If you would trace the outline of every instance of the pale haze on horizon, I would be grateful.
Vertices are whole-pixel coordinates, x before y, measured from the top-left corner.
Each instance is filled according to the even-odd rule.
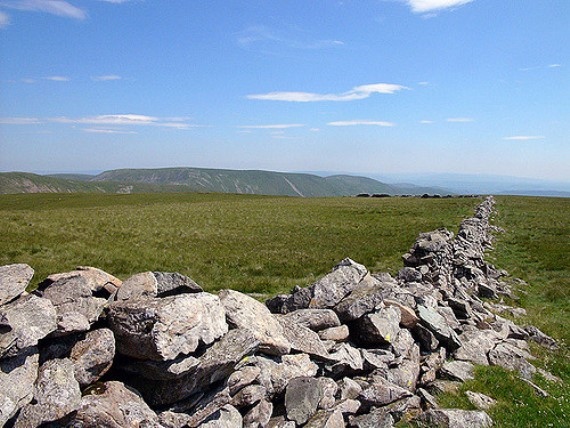
[[[125,168],[194,167],[291,171],[350,171],[363,174],[430,173],[494,174],[570,182],[570,2],[566,0],[531,1],[461,0],[264,1],[112,0],[0,0],[0,171],[86,171]]]

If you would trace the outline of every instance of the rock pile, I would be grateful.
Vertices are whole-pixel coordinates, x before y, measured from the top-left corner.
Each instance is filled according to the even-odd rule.
[[[122,281],[96,268],[85,268],[48,277],[31,295],[24,291],[34,273],[28,265],[0,266],[0,425],[18,427],[260,427],[286,428],[389,427],[403,418],[412,419],[420,426],[487,427],[493,423],[486,412],[439,409],[432,393],[473,377],[474,364],[498,365],[519,371],[527,381],[537,370],[530,362],[528,339],[553,347],[555,342],[534,327],[520,327],[495,313],[499,307],[482,302],[481,298],[512,294],[499,271],[484,260],[484,250],[490,246],[492,227],[488,224],[494,201],[489,197],[479,206],[474,217],[463,221],[457,236],[444,229],[421,234],[409,252],[403,256],[405,266],[394,279],[388,274],[371,274],[364,266],[345,258],[333,271],[308,287],[295,289],[290,295],[280,295],[263,304],[237,291],[225,290],[213,296],[190,279],[177,273],[144,272]],[[469,397],[484,408],[493,404],[490,398],[473,392]]]

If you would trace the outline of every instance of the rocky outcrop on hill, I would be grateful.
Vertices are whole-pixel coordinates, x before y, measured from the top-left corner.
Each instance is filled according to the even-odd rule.
[[[263,304],[237,291],[225,290],[216,295],[205,292],[189,278],[173,273],[145,272],[122,281],[98,269],[87,268],[48,277],[33,294],[24,291],[34,272],[28,265],[0,266],[0,426],[29,427],[251,427],[286,428],[390,427],[400,420],[413,420],[417,426],[489,427],[493,423],[484,410],[468,411],[439,408],[433,394],[473,378],[474,365],[498,365],[517,371],[528,382],[537,370],[530,362],[529,339],[554,348],[557,343],[534,327],[521,327],[497,314],[509,307],[485,303],[482,299],[513,294],[502,278],[505,274],[484,260],[484,251],[490,247],[494,228],[488,223],[495,202],[489,197],[478,208],[474,217],[464,220],[456,236],[444,229],[421,234],[403,259],[405,267],[395,276],[373,273],[351,259],[342,260],[332,271],[308,287],[298,287],[289,295],[280,295]],[[493,399],[471,391],[469,396],[482,410],[493,404]]]

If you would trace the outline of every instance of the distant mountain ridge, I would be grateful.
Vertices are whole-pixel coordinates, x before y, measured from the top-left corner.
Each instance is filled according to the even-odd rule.
[[[29,173],[0,173],[0,193],[64,193],[87,192],[110,193],[173,192],[194,192],[277,195],[307,197],[330,196],[351,196],[363,193],[376,194],[406,194],[439,193],[441,189],[421,187],[390,185],[371,178],[348,175],[334,175],[325,177],[304,173],[290,173],[256,170],[236,170],[193,168],[162,168],[160,169],[122,169],[106,171],[94,176],[82,174],[59,174],[48,176]]]

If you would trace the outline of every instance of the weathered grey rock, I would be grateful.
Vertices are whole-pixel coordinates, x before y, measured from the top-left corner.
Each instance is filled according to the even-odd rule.
[[[466,391],[465,394],[470,402],[478,409],[483,410],[487,410],[494,406],[498,402],[490,397],[484,394],[476,392],[470,391]]]
[[[271,418],[267,426],[267,428],[296,428],[296,426],[295,422],[291,421],[287,421],[284,416],[277,416]]]
[[[331,359],[336,362],[327,365],[327,368],[335,375],[339,376],[363,370],[364,364],[360,351],[347,343],[339,343],[333,348],[333,352],[330,353]]]
[[[150,298],[142,300],[137,299],[115,302],[109,307],[108,318],[109,325],[115,336],[117,349],[122,354],[136,358],[160,361],[173,359],[182,354],[188,354],[195,351],[200,344],[210,344],[229,330],[225,319],[226,313],[218,297],[207,293],[197,293],[161,298]]]
[[[337,342],[341,342],[346,341],[350,338],[350,333],[349,329],[347,325],[339,325],[341,326],[327,328],[318,332],[319,338],[322,340],[331,340]]]
[[[462,343],[456,333],[450,328],[445,319],[445,318],[436,311],[423,305],[418,305],[418,316],[423,324],[434,333],[435,337],[449,349],[454,350],[460,347]]]
[[[334,306],[334,310],[341,321],[346,322],[355,320],[375,310],[382,303],[384,291],[387,286],[375,278],[370,275],[366,275],[348,295],[342,299],[339,303]]]
[[[288,341],[292,350],[308,354],[323,360],[329,360],[330,358],[328,351],[322,342],[318,334],[308,328],[298,324],[278,318],[282,328],[285,339]]]
[[[139,376],[149,380],[163,381],[164,380],[174,380],[196,372],[197,369],[200,364],[200,359],[192,356],[181,356],[172,360],[162,361],[127,359],[123,359],[118,367],[132,376]]]
[[[115,342],[113,334],[111,330],[104,328],[103,329],[95,330],[87,333],[84,339],[77,342],[71,350],[69,359],[73,362],[75,376],[81,387],[85,387],[97,381],[111,368],[115,354]]]
[[[400,329],[399,325],[401,316],[399,308],[393,307],[382,308],[373,313],[367,314],[358,320],[358,340],[366,344],[377,345],[390,344],[396,337]]]
[[[296,286],[291,295],[279,295],[272,299],[267,300],[265,303],[270,312],[278,314],[286,314],[298,310],[308,308],[311,298],[311,290],[308,288],[303,288]]]
[[[391,414],[382,409],[377,408],[369,412],[369,413],[358,416],[350,416],[349,418],[350,426],[356,428],[392,428],[394,425],[394,420]]]
[[[422,388],[418,388],[415,393],[421,398],[422,402],[423,408],[427,409],[426,410],[439,408],[439,406],[435,397],[426,390]]]
[[[419,357],[418,360],[414,361],[408,359],[404,359],[401,364],[394,367],[389,368],[386,373],[386,378],[396,385],[406,389],[411,392],[415,391],[420,372]]]
[[[22,350],[28,347],[32,347],[37,345],[39,340],[45,337],[56,329],[56,310],[49,300],[40,298],[34,295],[27,295],[1,307],[0,308],[0,358],[15,356]]]
[[[435,395],[447,393],[453,393],[451,394],[457,393],[462,384],[461,382],[457,381],[445,380],[437,379],[426,386],[427,390],[431,393]]]
[[[392,306],[397,307],[400,311],[400,325],[405,328],[410,329],[414,328],[419,321],[419,319],[416,315],[413,309],[409,307],[404,305],[397,301],[389,299],[384,299],[383,303],[388,307]]]
[[[291,420],[300,425],[304,424],[316,413],[318,405],[322,397],[322,389],[317,379],[312,377],[300,377],[291,380],[286,387],[285,398],[285,406],[287,419]]]
[[[466,382],[468,380],[474,379],[474,367],[471,363],[463,361],[446,361],[443,365],[440,371],[441,375],[446,379],[455,380],[462,382]]]
[[[374,383],[360,393],[358,399],[364,404],[371,406],[384,406],[405,397],[414,395],[408,390],[398,386],[384,379],[378,377],[374,379]]]
[[[363,366],[365,371],[370,372],[380,368],[387,369],[388,365],[393,365],[398,363],[395,355],[391,352],[387,350],[383,349],[367,349],[361,348],[360,350],[363,361]]]
[[[414,336],[420,345],[422,350],[425,352],[432,352],[438,349],[439,343],[435,336],[431,331],[431,330],[421,324],[417,324],[412,331]]]
[[[434,381],[439,371],[446,359],[447,354],[444,348],[440,348],[438,351],[430,354],[425,357],[420,368],[421,368],[420,382],[422,385],[426,385]]]
[[[203,391],[215,383],[226,379],[233,373],[238,362],[258,349],[259,343],[255,338],[250,330],[238,329],[230,331],[206,350],[205,354],[199,357],[199,365],[190,364],[187,371],[181,371],[178,377],[167,379],[148,379],[138,376],[132,379],[132,383],[143,395],[148,403],[154,406],[171,404],[189,397],[198,392]]]
[[[415,419],[416,425],[420,427],[433,428],[486,428],[491,427],[493,423],[490,417],[484,411],[471,411],[451,409],[432,409],[425,412]]]
[[[4,426],[7,421],[16,414],[19,409],[30,402],[33,397],[34,384],[38,376],[39,360],[39,356],[37,348],[30,347],[25,349],[16,356],[11,358],[0,359],[0,426]]]
[[[368,273],[367,269],[363,265],[359,264],[348,258],[346,258],[335,267],[332,272],[326,275],[310,286],[311,296],[309,307],[314,308],[332,308],[336,305],[347,295],[358,286],[361,281]]]
[[[91,389],[88,394],[83,396],[78,409],[68,426],[79,426],[85,428],[112,427],[141,427],[158,428],[162,426],[158,422],[158,417],[148,406],[138,394],[124,386],[121,382],[114,381],[110,381],[102,384],[98,384]]]
[[[336,313],[331,309],[318,309],[315,308],[311,309],[299,309],[284,315],[283,319],[302,325],[314,331],[318,332],[325,329],[337,327],[341,325],[340,321]]]
[[[239,328],[251,329],[255,337],[260,343],[260,351],[272,355],[284,355],[290,352],[291,346],[284,334],[283,327],[276,317],[269,311],[267,307],[254,299],[244,294],[231,290],[222,290],[219,295],[222,303],[227,313],[227,319],[230,324]]]
[[[339,412],[343,415],[352,415],[358,413],[361,406],[361,404],[358,400],[352,399],[342,399],[335,404],[335,405],[331,410]]]
[[[338,385],[333,379],[326,377],[317,377],[322,394],[321,400],[319,401],[318,408],[320,409],[329,410],[333,408],[335,404],[335,397],[337,393],[338,389]]]
[[[104,308],[108,303],[107,298],[95,297],[93,287],[96,287],[87,276],[78,274],[70,277],[62,277],[44,288],[42,293],[42,297],[51,301],[56,309],[57,313],[57,334],[62,335],[89,330],[90,325],[96,322],[102,314]]]
[[[273,405],[270,401],[263,399],[249,410],[244,416],[243,420],[244,428],[255,428],[264,427],[268,426],[273,412]]]
[[[260,368],[261,372],[258,379],[259,383],[265,387],[269,396],[273,396],[282,394],[290,380],[299,377],[312,377],[316,376],[318,370],[318,366],[312,362],[307,354],[296,354],[292,355],[283,355],[278,361],[260,356],[252,357],[247,362]]]
[[[235,408],[241,408],[245,407],[252,406],[260,401],[266,397],[267,390],[263,386],[259,385],[248,385],[235,394],[232,398],[231,403]]]
[[[92,292],[101,295],[105,295],[109,297],[121,286],[122,281],[100,269],[92,267],[80,266],[75,270],[68,272],[49,275],[39,286],[39,290],[43,290],[54,282],[64,282],[79,277],[86,283]]]
[[[547,335],[537,328],[536,326],[527,325],[522,328],[528,333],[530,340],[531,340],[548,349],[554,350],[558,348],[557,342],[551,337]]]
[[[225,405],[217,411],[208,417],[204,422],[199,425],[199,428],[238,428],[243,426],[243,419],[241,415],[237,409],[231,405]]]
[[[500,343],[488,353],[490,365],[495,365],[503,367],[507,369],[519,371],[522,378],[530,380],[536,372],[536,368],[526,360],[534,358],[529,353],[508,343]]]
[[[405,329],[400,329],[392,341],[392,348],[396,356],[401,356],[405,358],[418,359],[419,364],[419,348],[409,330]]]
[[[461,299],[450,297],[447,301],[450,307],[454,312],[456,317],[462,319],[468,319],[473,316],[473,312],[470,304],[466,301]]]
[[[72,362],[68,359],[58,359],[48,361],[40,367],[38,377],[34,386],[34,393],[33,404],[29,404],[23,407],[17,418],[15,424],[15,428],[25,428],[40,425],[47,422],[52,422],[62,418],[78,408],[81,400],[81,393],[79,384],[74,377],[74,367]]]
[[[397,278],[404,282],[421,282],[422,280],[422,274],[417,269],[410,267],[405,267],[399,270]]]
[[[203,292],[203,289],[191,279],[178,273],[154,272],[143,272],[132,276],[123,282],[116,294],[115,298],[119,301],[144,297],[165,297],[182,294]]]
[[[29,284],[34,274],[34,270],[27,264],[11,264],[11,265],[0,266],[0,306],[10,302],[21,295]]]
[[[475,330],[473,331],[466,331],[460,335],[462,346],[455,350],[454,355],[455,359],[460,360],[474,362],[472,363],[483,365],[489,365],[488,357],[487,356],[490,350],[493,349],[499,340],[499,336],[494,330]]]
[[[348,377],[346,377],[338,382],[340,390],[341,391],[340,396],[341,400],[348,399],[356,399],[362,391],[362,387],[359,383]]]
[[[253,383],[259,376],[261,372],[260,368],[256,366],[246,366],[242,368],[233,372],[228,378],[227,382],[229,390],[230,395],[234,396],[235,394],[243,388]]]
[[[345,428],[344,419],[342,413],[337,411],[332,411],[320,410],[303,426],[306,428]]]

